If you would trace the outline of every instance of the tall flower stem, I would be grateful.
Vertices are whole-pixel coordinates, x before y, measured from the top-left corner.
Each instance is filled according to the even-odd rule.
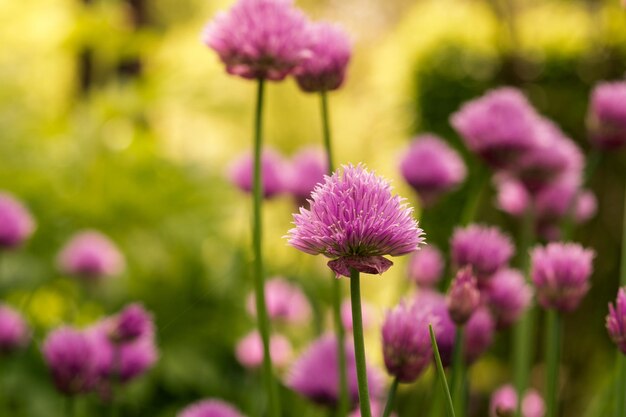
[[[63,407],[64,417],[74,417],[75,415],[75,401],[74,397],[70,396],[66,396],[68,397],[65,397],[63,403]]]
[[[366,365],[363,331],[360,286],[360,273],[354,269],[351,269],[350,283],[351,293],[351,301],[353,328],[354,345],[358,385],[360,407],[361,413],[361,417],[372,417],[371,413],[368,384],[367,380]]]
[[[477,161],[476,166],[476,174],[470,189],[470,199],[465,206],[461,216],[461,225],[467,225],[475,220],[477,212],[481,202],[489,177],[487,169],[481,161]]]
[[[399,382],[397,376],[393,381],[389,391],[385,408],[382,417],[389,417],[393,409],[396,395]]]
[[[432,324],[429,324],[429,330],[431,341],[432,348],[435,359],[437,371],[437,376],[441,382],[442,390],[446,396],[447,413],[449,417],[456,417],[452,400],[445,374],[439,350],[437,344],[435,334],[433,329]]]
[[[534,320],[534,312],[531,304],[524,313],[516,325],[514,332],[513,350],[514,376],[515,387],[518,394],[518,402],[516,416],[521,417],[521,406],[523,395],[528,385],[529,375],[532,364],[532,355]],[[521,232],[520,247],[519,253],[521,257],[519,261],[527,281],[530,281],[530,263],[529,250],[533,243],[534,239],[534,210],[531,204],[525,214]]]
[[[546,400],[547,410],[546,417],[556,417],[558,414],[558,400],[557,395],[559,379],[558,375],[560,356],[561,334],[561,320],[558,312],[550,308],[547,313],[546,340]]]
[[[258,326],[262,341],[264,354],[262,368],[264,384],[267,391],[269,408],[269,416],[276,417],[280,416],[280,406],[277,388],[272,372],[269,341],[269,325],[265,297],[262,249],[262,198],[263,194],[262,185],[261,161],[262,139],[262,117],[265,81],[261,77],[258,81],[257,100],[255,114],[254,137],[254,170],[253,193],[253,275],[255,287],[255,296]]]
[[[344,417],[348,412],[348,406],[349,408],[346,363],[346,357],[344,345],[345,332],[341,318],[341,302],[342,298],[340,280],[333,277],[332,281],[333,303],[333,317],[337,342],[337,349],[339,373],[339,392],[338,417]],[[330,120],[327,91],[322,91],[320,95],[324,145],[327,161],[328,175],[332,175],[334,168],[332,145],[332,139],[330,125]]]
[[[453,355],[451,383],[452,387],[452,395],[454,406],[457,416],[462,417],[465,415],[465,375],[463,351],[464,343],[464,328],[461,326],[457,326]]]
[[[615,417],[626,417],[626,395],[623,394],[626,392],[626,359],[622,353],[618,351],[617,366],[618,377],[615,385],[616,389],[615,396]],[[626,187],[625,185],[624,194],[623,223],[621,255],[620,282],[620,286],[626,286]]]

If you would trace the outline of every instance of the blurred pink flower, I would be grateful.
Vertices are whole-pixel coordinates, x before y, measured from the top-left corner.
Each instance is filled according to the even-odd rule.
[[[298,286],[280,277],[275,277],[265,282],[265,296],[268,315],[270,319],[279,320],[289,323],[303,323],[308,321],[311,316],[311,306],[306,296]],[[254,292],[248,295],[246,306],[248,311],[252,316],[256,316],[256,306]]]
[[[483,290],[486,300],[487,305],[496,321],[496,325],[497,329],[504,329],[516,322],[530,304],[532,300],[533,292],[532,288],[527,284],[525,279],[521,272],[515,269],[511,269],[506,268],[498,271],[493,276],[487,283]]]
[[[17,311],[10,307],[1,303],[0,304],[0,359],[3,354],[9,354],[26,346],[30,339],[30,331],[28,326],[24,319]]]
[[[179,417],[244,417],[240,412],[231,405],[220,400],[212,399],[205,399],[189,405],[176,416]]]
[[[281,154],[271,148],[267,147],[262,150],[261,161],[262,193],[264,197],[269,199],[286,191],[288,178],[287,176],[288,166]],[[229,168],[229,178],[241,191],[251,193],[253,188],[253,158],[251,152],[246,152],[233,161]]]
[[[375,316],[376,316],[374,307],[370,304],[366,302],[362,301],[361,303],[362,311],[362,319],[364,331],[371,328],[375,325]],[[341,317],[342,323],[345,329],[350,332],[353,330],[352,316],[351,305],[351,301],[349,297],[342,302],[341,307]]]
[[[59,268],[63,273],[91,280],[118,275],[123,271],[125,262],[123,256],[113,242],[106,236],[99,231],[91,230],[87,230],[75,234],[66,244],[62,249],[58,256],[57,260]]]
[[[451,318],[457,326],[464,326],[479,306],[481,299],[481,295],[477,285],[477,281],[472,272],[472,268],[468,266],[460,269],[451,283],[448,292],[446,299],[449,314]]]
[[[626,143],[626,81],[617,81],[599,83],[592,92],[587,117],[587,125],[591,142],[596,146],[600,148],[607,149],[623,147]],[[626,0],[621,3],[626,7]]]
[[[413,252],[410,258],[408,268],[408,277],[420,287],[433,287],[441,280],[445,267],[443,256],[439,250],[434,245],[425,245],[420,250]]]
[[[0,250],[5,249],[12,249],[17,247],[32,235],[35,229],[35,222],[27,208],[17,199],[12,194],[0,191]]]
[[[512,385],[504,385],[492,394],[490,405],[490,417],[513,417],[517,408],[518,397],[516,392]],[[543,417],[545,414],[545,406],[542,398],[536,390],[532,389],[528,389],[522,401],[522,417]]]
[[[261,336],[257,331],[253,331],[240,340],[236,347],[235,354],[240,364],[247,368],[256,368],[260,367],[263,361],[263,348]],[[291,359],[292,355],[292,350],[290,342],[282,335],[275,334],[270,336],[270,354],[273,364],[278,367],[283,367],[287,365]]]

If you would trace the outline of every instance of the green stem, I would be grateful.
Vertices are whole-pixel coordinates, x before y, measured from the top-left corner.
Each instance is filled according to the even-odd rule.
[[[75,413],[75,402],[74,397],[70,396],[66,396],[68,397],[65,397],[63,402],[64,412],[64,417],[74,417]]]
[[[470,199],[463,210],[460,224],[467,225],[475,220],[478,209],[480,205],[485,188],[489,177],[487,169],[482,162],[478,161],[476,166],[477,172],[470,191]]]
[[[393,381],[391,386],[389,390],[388,396],[385,408],[382,417],[389,417],[393,409],[394,405],[395,398],[399,382],[397,376]]]
[[[439,380],[441,381],[442,390],[446,398],[447,410],[449,417],[456,417],[453,404],[452,399],[446,379],[444,370],[436,340],[435,335],[432,325],[433,324],[429,324],[429,329],[432,347],[435,358],[436,366]]]
[[[558,376],[560,356],[561,332],[561,322],[559,314],[556,310],[550,309],[547,313],[546,342],[546,400],[547,410],[546,417],[556,417],[558,414],[558,386],[559,380]]]
[[[532,365],[532,356],[534,321],[534,313],[532,304],[522,315],[515,327],[514,331],[513,352],[514,374],[514,379],[516,390],[518,394],[517,417],[521,417],[521,407],[523,395],[527,388],[529,379],[530,369]],[[522,225],[519,256],[520,255],[519,263],[525,275],[527,282],[530,282],[530,261],[529,250],[534,241],[534,210],[531,205],[525,213]]]
[[[620,286],[626,286],[626,185],[625,183],[624,196],[623,219],[622,218],[623,224],[622,236],[621,249],[621,257],[620,280]]]
[[[118,399],[119,391],[119,386],[121,362],[121,353],[120,351],[121,347],[116,343],[113,348],[112,369],[110,377],[111,391],[111,401],[109,409],[109,414],[111,417],[115,417],[119,416],[119,403]]]
[[[262,251],[262,200],[263,196],[261,163],[262,141],[262,117],[265,79],[260,78],[258,82],[254,132],[254,170],[253,193],[253,273],[255,288],[255,296],[258,325],[263,344],[263,359],[262,370],[265,387],[267,391],[270,416],[277,417],[281,414],[277,388],[273,377],[270,353],[269,330],[269,325],[265,299]]]
[[[333,313],[335,330],[337,342],[337,346],[339,373],[339,392],[338,417],[343,417],[347,415],[349,406],[346,361],[346,357],[344,345],[345,332],[341,318],[341,303],[342,299],[341,292],[341,282],[333,276]],[[328,175],[332,175],[334,168],[332,146],[332,141],[327,91],[322,91],[320,95],[324,145],[327,161]]]
[[[350,284],[351,292],[351,303],[353,327],[354,345],[357,373],[358,386],[361,417],[372,417],[371,412],[368,386],[366,368],[365,350],[364,345],[360,291],[360,273],[351,268]]]
[[[464,328],[461,326],[457,326],[453,355],[451,383],[452,389],[452,395],[456,412],[459,417],[465,416],[465,376],[463,348],[464,344]]]
[[[617,353],[617,372],[618,374],[615,383],[615,410],[614,417],[626,417],[626,395],[623,393],[626,393],[626,357],[619,350]]]

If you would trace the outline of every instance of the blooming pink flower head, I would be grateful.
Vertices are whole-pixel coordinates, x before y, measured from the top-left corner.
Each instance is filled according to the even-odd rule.
[[[307,201],[315,187],[324,180],[324,176],[328,173],[326,156],[321,150],[314,148],[303,148],[292,157],[290,167],[290,177],[288,183],[288,189],[295,199],[298,206],[307,206]]]
[[[63,248],[59,254],[57,259],[60,270],[64,273],[74,276],[92,280],[118,275],[124,269],[124,258],[115,245],[106,235],[94,230],[87,230],[75,234]]]
[[[154,332],[154,326],[151,314],[145,310],[141,304],[134,303],[129,305],[116,316],[112,318],[112,326],[109,336],[114,343],[126,343],[134,341],[144,336]]]
[[[0,250],[16,248],[33,234],[35,227],[35,223],[27,208],[18,200],[12,195],[6,192],[0,191]]]
[[[336,406],[339,398],[337,352],[337,342],[335,337],[329,334],[323,336],[312,343],[292,366],[287,377],[286,385],[303,396],[316,403],[331,406]],[[358,400],[358,388],[356,370],[356,362],[353,348],[350,343],[346,343],[346,365],[348,381],[348,388],[349,398],[352,404],[356,404]],[[383,377],[376,368],[368,365],[367,372],[368,386],[370,393],[370,397],[374,400],[381,397],[383,390]]]
[[[339,276],[350,276],[350,269],[365,273],[382,274],[393,264],[384,255],[399,256],[415,251],[424,242],[423,233],[412,215],[413,210],[407,206],[399,196],[393,195],[390,184],[382,178],[366,170],[363,165],[349,165],[327,178],[324,183],[316,187],[311,197],[311,209],[300,208],[300,214],[294,214],[295,227],[289,231],[289,244],[302,251],[313,255],[322,254],[332,259],[327,265]]]
[[[615,305],[609,302],[609,313],[606,318],[606,325],[610,338],[617,346],[622,353],[626,354],[626,293],[623,287],[618,290],[617,298]]]
[[[511,269],[505,268],[498,271],[494,275],[489,281],[484,291],[487,305],[496,321],[496,325],[497,329],[503,329],[508,327],[517,321],[529,305],[532,299],[533,292],[531,287],[527,284],[521,272],[515,269]]]
[[[26,323],[20,314],[15,310],[5,305],[0,303],[0,359],[3,354],[9,354],[26,346],[30,338],[30,331]]]
[[[576,309],[582,299],[590,288],[589,280],[593,267],[592,263],[594,255],[594,250],[585,249],[580,245],[572,243],[551,243],[544,247],[539,246],[533,249],[531,255],[531,276],[536,288],[538,301],[545,309],[554,309],[564,312],[568,312]]]
[[[265,282],[265,298],[268,315],[271,319],[278,320],[290,323],[302,323],[307,321],[311,315],[311,306],[306,296],[298,286],[280,277],[276,277]],[[252,293],[248,295],[246,306],[248,311],[252,316],[256,316],[256,308],[255,295]]]
[[[490,417],[514,417],[518,400],[517,393],[513,386],[509,385],[504,385],[492,394],[490,405]],[[545,406],[542,398],[536,390],[532,389],[528,389],[522,401],[522,417],[543,417],[545,414]]]
[[[434,320],[429,311],[424,309],[416,309],[412,306],[401,302],[398,306],[388,312],[382,327],[382,334],[383,356],[388,373],[402,383],[409,383],[415,381],[428,365],[432,358],[432,351],[428,326]]]
[[[205,28],[202,36],[203,42],[217,53],[224,64],[228,73],[248,79],[266,79],[274,81],[280,81],[293,71],[309,53],[306,49],[309,42],[308,23],[304,14],[293,6],[291,0],[239,0],[229,11],[220,13]]]
[[[96,352],[88,336],[84,333],[69,327],[62,327],[51,332],[44,341],[43,348],[43,353],[46,363],[52,374],[57,389],[67,395],[74,395],[90,391],[94,387],[97,380],[96,361]]]
[[[446,300],[449,314],[451,318],[457,326],[464,326],[479,306],[481,299],[481,295],[477,285],[477,281],[472,272],[472,268],[468,266],[459,270],[456,275],[450,286]]]
[[[466,176],[466,167],[460,155],[443,140],[433,134],[425,134],[414,139],[400,163],[400,169],[404,178],[418,194],[423,204],[430,207],[441,195],[450,191],[463,182]]]
[[[514,252],[514,247],[510,238],[495,227],[491,227],[474,224],[463,228],[457,228],[454,233],[451,240],[451,254],[454,264],[458,267],[471,266],[475,275],[479,282],[483,282],[488,279],[497,271],[503,267],[508,263]]]
[[[329,91],[337,89],[343,84],[347,67],[350,60],[352,49],[351,43],[345,31],[339,26],[324,22],[317,22],[308,24],[308,55],[294,71],[297,83],[304,92],[314,92]]]
[[[284,192],[287,186],[287,163],[278,152],[270,148],[266,148],[262,150],[261,159],[261,173],[262,195],[266,198],[271,198]],[[236,159],[231,165],[229,169],[229,176],[231,180],[241,191],[249,193],[253,192],[253,183],[254,163],[252,154],[247,152]]]
[[[618,82],[607,82],[598,84],[594,89],[591,96],[591,101],[587,117],[587,125],[590,139],[595,146],[606,149],[623,147],[626,143],[626,81],[620,81]]]
[[[498,168],[510,166],[520,154],[532,148],[535,144],[535,122],[538,115],[521,92],[513,88],[506,87],[490,91],[481,97],[464,104],[461,109],[451,116],[451,124],[461,136],[470,150],[478,154],[491,165]]]
[[[244,417],[240,412],[231,405],[220,400],[212,399],[208,399],[199,401],[188,406],[179,413],[178,413],[177,417]]]
[[[235,353],[237,359],[241,365],[247,368],[256,368],[260,367],[263,361],[263,346],[261,337],[258,331],[253,331],[238,342]],[[278,367],[282,367],[288,364],[292,356],[292,349],[289,340],[281,335],[275,334],[270,336],[270,356],[273,364]]]
[[[375,324],[375,314],[374,307],[370,304],[366,302],[362,301],[361,303],[362,313],[362,325],[364,330],[372,328]],[[349,297],[342,302],[340,311],[342,323],[344,327],[347,331],[352,331],[353,329],[351,302]]]
[[[443,257],[440,251],[435,247],[431,245],[425,245],[420,250],[413,253],[410,258],[408,268],[408,277],[420,287],[433,287],[439,282],[442,277],[445,266]]]

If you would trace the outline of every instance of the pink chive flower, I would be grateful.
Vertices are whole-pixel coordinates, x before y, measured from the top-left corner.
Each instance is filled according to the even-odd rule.
[[[287,169],[287,163],[278,152],[270,148],[266,148],[262,150],[261,159],[262,195],[268,199],[276,196],[286,191],[287,183],[288,180],[286,175]],[[251,153],[247,152],[236,159],[231,165],[229,169],[229,179],[242,191],[248,193],[252,193],[253,187],[253,158]]]
[[[496,328],[499,330],[507,328],[516,322],[521,316],[531,303],[533,292],[532,288],[527,284],[521,272],[515,269],[511,269],[505,268],[498,271],[494,275],[489,281],[483,291],[486,301],[486,303],[496,322]]]
[[[617,346],[622,353],[626,354],[626,294],[624,288],[620,288],[618,291],[617,297],[615,305],[609,302],[609,313],[606,318],[606,327],[611,339]]]
[[[384,404],[379,401],[371,401],[370,405],[371,409],[372,417],[381,417],[383,416],[384,408]],[[357,407],[354,411],[349,414],[349,417],[361,417],[360,407]],[[396,413],[393,412],[389,415],[392,417],[397,417]]]
[[[598,84],[594,89],[591,95],[591,100],[587,117],[587,126],[590,140],[595,146],[605,149],[610,149],[622,147],[626,144],[626,82],[622,81],[616,82],[607,82]]]
[[[30,337],[30,331],[25,321],[17,311],[7,306],[0,303],[0,359],[4,354],[9,354],[24,347],[28,344]]]
[[[458,271],[449,288],[446,300],[447,304],[448,312],[453,322],[458,326],[462,326],[466,324],[480,304],[481,299],[481,295],[477,285],[477,281],[472,272],[471,267],[464,267]]]
[[[100,232],[93,230],[87,230],[75,234],[63,248],[58,256],[57,261],[60,270],[66,274],[90,280],[97,280],[101,278],[110,277],[120,274],[123,271],[125,262],[123,256],[113,242],[106,236]]]
[[[238,342],[235,353],[237,359],[241,365],[247,368],[252,369],[260,367],[263,361],[263,348],[261,336],[257,331],[253,331]],[[278,367],[282,367],[288,364],[292,356],[292,349],[289,340],[281,335],[275,334],[270,337],[270,354],[273,364]]]
[[[434,319],[427,310],[416,309],[406,303],[401,303],[388,313],[382,327],[382,340],[384,361],[389,374],[405,384],[415,381],[428,365],[432,358],[432,351],[428,326]]]
[[[492,394],[490,405],[490,417],[513,417],[517,408],[517,393],[512,385],[504,385]],[[545,414],[545,405],[543,400],[539,393],[533,389],[528,389],[522,401],[522,417],[543,417]]]
[[[343,326],[346,330],[351,332],[353,329],[351,302],[350,298],[346,298],[342,303],[340,309],[340,313]],[[367,330],[371,328],[375,325],[375,308],[371,304],[362,301],[361,304],[362,309],[362,313],[363,329]]]
[[[337,406],[339,396],[337,354],[337,342],[335,336],[330,334],[323,336],[312,343],[292,366],[285,381],[287,386],[313,402],[324,405]],[[356,370],[356,362],[353,347],[349,342],[345,344],[346,354],[349,398],[353,405],[358,403],[358,390]],[[376,368],[368,366],[367,371],[368,385],[370,392],[370,397],[374,400],[382,397],[384,386],[384,378]]]
[[[293,6],[291,0],[239,0],[229,11],[220,13],[206,26],[202,35],[203,42],[217,53],[224,64],[228,73],[248,79],[267,79],[273,81],[281,81],[296,68],[308,55],[309,32],[306,30],[308,23],[304,14]]]
[[[42,348],[45,361],[52,374],[56,386],[59,391],[70,396],[87,392],[93,389],[97,381],[96,360],[96,352],[88,336],[84,333],[68,327],[63,327],[51,332],[45,340]]]
[[[451,117],[451,124],[461,136],[469,150],[478,154],[488,163],[497,168],[510,166],[518,156],[535,146],[535,126],[537,114],[523,94],[518,90],[506,87],[490,91],[483,96],[466,103],[455,113]]]
[[[151,314],[145,310],[143,306],[135,303],[128,306],[112,319],[112,326],[109,336],[114,343],[127,343],[132,342],[140,338],[153,332],[154,330],[153,320]]]
[[[267,310],[269,318],[289,323],[303,323],[308,321],[311,316],[311,306],[306,296],[298,286],[280,277],[275,277],[265,282],[265,294]],[[252,293],[248,295],[246,306],[248,311],[252,316],[256,316],[256,310],[255,295]]]
[[[425,245],[420,250],[413,253],[410,258],[408,268],[408,277],[420,287],[428,288],[433,287],[442,279],[445,266],[443,256],[437,248],[431,245]]]
[[[451,254],[454,264],[459,268],[466,266],[471,266],[479,282],[483,282],[487,280],[496,272],[507,264],[511,258],[514,252],[514,247],[510,238],[495,227],[491,227],[474,224],[463,228],[458,228],[455,230],[451,240]]]
[[[414,139],[400,163],[400,170],[404,178],[417,193],[425,206],[431,206],[438,200],[440,196],[451,191],[464,181],[467,173],[463,160],[458,153],[443,140],[437,136],[430,134],[425,134]]]
[[[501,210],[515,217],[519,217],[523,216],[529,205],[532,200],[532,197],[521,182],[516,179],[509,176],[503,176],[496,176],[494,181],[497,193],[496,198],[497,207]]]
[[[26,207],[10,193],[0,191],[0,250],[4,250],[13,249],[19,246],[27,239],[31,236],[35,228],[35,223],[30,213]]]
[[[403,199],[393,194],[390,184],[382,178],[367,171],[363,165],[348,166],[326,178],[324,183],[316,187],[311,196],[311,209],[300,208],[300,214],[294,214],[295,227],[289,231],[289,244],[303,252],[315,255],[322,254],[331,259],[327,264],[337,275],[349,277],[351,269],[370,274],[381,274],[394,264],[383,255],[400,256],[416,251],[424,240],[422,231],[413,217],[413,210],[407,206]]]
[[[296,80],[300,88],[306,92],[318,92],[336,90],[343,84],[347,67],[350,60],[352,49],[351,43],[345,31],[339,26],[323,22],[308,24],[308,55],[294,71]]]
[[[220,400],[212,399],[207,399],[205,400],[199,401],[188,406],[179,413],[178,412],[177,417],[245,417],[238,410],[231,405]]]
[[[589,280],[593,267],[592,263],[594,255],[594,251],[584,248],[580,245],[572,243],[551,243],[544,247],[539,246],[533,249],[531,255],[531,276],[536,288],[538,302],[546,309],[554,309],[564,312],[575,310],[590,288]]]
[[[324,177],[328,172],[326,156],[321,150],[314,148],[303,148],[292,157],[290,165],[290,175],[287,188],[295,199],[298,206],[308,206],[307,201],[315,187],[320,183],[324,181]]]

